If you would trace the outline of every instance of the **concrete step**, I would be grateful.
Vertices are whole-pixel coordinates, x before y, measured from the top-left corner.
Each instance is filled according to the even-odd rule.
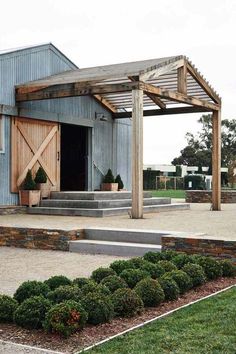
[[[27,209],[29,214],[53,215],[76,216],[81,216],[98,217],[111,216],[127,214],[131,212],[131,207],[114,208],[100,209],[96,209],[74,208],[65,208],[43,207],[33,207]],[[156,205],[144,206],[144,213],[158,212],[167,211],[182,210],[186,210],[190,209],[190,204],[184,203],[178,203],[174,204],[170,204]]]
[[[104,200],[69,200],[61,199],[63,200],[57,199],[46,199],[41,201],[40,206],[44,207],[65,208],[71,208],[94,209],[117,208],[124,207],[130,207],[132,203],[131,199]],[[143,203],[144,201],[144,205],[153,205],[168,204],[172,203],[170,198],[144,198]]]
[[[100,254],[120,256],[125,256],[129,257],[136,256],[141,256],[150,251],[157,252],[161,252],[161,245],[157,245],[140,243],[116,242],[106,241],[92,240],[80,240],[76,241],[69,241],[69,251],[74,252],[88,254]]]
[[[166,232],[161,230],[148,230],[136,229],[106,228],[93,228],[91,227],[84,230],[86,240],[92,240],[107,241],[118,242],[139,243],[161,245],[161,237],[165,235],[166,236],[170,234],[170,232]]]
[[[117,192],[113,192],[91,191],[92,192],[84,191],[64,191],[62,192],[51,192],[51,199],[58,199],[63,200],[61,199],[72,200],[108,200],[127,199],[131,199],[131,192],[129,191]],[[143,194],[145,198],[151,198],[152,196],[151,192],[147,191],[144,191]]]

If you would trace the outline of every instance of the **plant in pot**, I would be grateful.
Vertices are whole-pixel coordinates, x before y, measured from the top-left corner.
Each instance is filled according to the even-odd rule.
[[[115,183],[115,180],[113,175],[111,169],[108,169],[108,171],[106,175],[104,177],[102,185],[102,191],[117,191],[118,189],[118,183]]]
[[[124,184],[122,180],[120,175],[118,174],[115,179],[115,183],[118,183],[118,190],[120,191],[124,190]]]
[[[41,198],[48,198],[50,194],[50,187],[48,183],[47,185],[47,177],[46,173],[42,167],[40,166],[37,171],[36,174],[35,178],[34,180],[36,184],[36,188],[41,191]]]
[[[34,180],[33,179],[31,170],[28,170],[27,174],[24,181],[22,185],[22,189],[19,190],[19,193],[20,205],[23,205],[31,207],[34,205],[38,205],[40,201],[40,190],[36,190],[36,184]]]

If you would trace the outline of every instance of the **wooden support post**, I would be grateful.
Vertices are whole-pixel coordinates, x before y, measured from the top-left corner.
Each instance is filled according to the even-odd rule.
[[[132,92],[132,218],[139,219],[143,217],[143,90],[138,89],[134,89]]]
[[[212,120],[212,174],[212,210],[221,210],[221,112],[220,110],[218,111],[213,111]]]
[[[184,63],[184,65],[179,68],[178,67],[177,74],[177,88],[178,92],[182,93],[183,94],[187,95],[187,70],[186,63]]]

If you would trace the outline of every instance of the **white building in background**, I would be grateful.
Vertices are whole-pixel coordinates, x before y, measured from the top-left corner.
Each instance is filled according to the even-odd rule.
[[[169,164],[171,165],[163,164],[145,164],[143,168],[145,170],[160,171],[161,175],[165,176],[172,175],[176,173],[176,166]],[[197,174],[199,170],[199,167],[197,166],[192,166],[180,165],[181,167],[181,177],[184,177],[185,175],[192,174]],[[202,174],[206,174],[208,172],[209,168],[210,167],[202,167]],[[221,172],[228,172],[228,168],[224,167],[222,167],[221,170]]]

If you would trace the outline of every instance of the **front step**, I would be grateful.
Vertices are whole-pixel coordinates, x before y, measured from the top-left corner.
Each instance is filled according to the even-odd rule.
[[[75,216],[101,217],[127,214],[131,212],[131,207],[116,208],[98,209],[73,208],[60,208],[48,207],[50,208],[44,207],[33,207],[28,209],[28,213],[31,214],[54,215]],[[144,213],[161,212],[165,211],[182,210],[189,210],[191,204],[183,203],[157,205],[143,206]]]
[[[106,200],[77,200],[55,199],[46,199],[41,201],[40,205],[41,207],[66,208],[71,208],[94,209],[116,208],[131,207],[132,203],[131,199]],[[156,205],[171,204],[171,198],[156,198],[143,198],[143,202],[145,206],[150,205]]]
[[[128,256],[126,257],[142,256],[146,253],[150,251],[157,252],[161,252],[161,245],[157,245],[140,243],[116,242],[107,241],[91,240],[79,240],[77,241],[70,241],[69,246],[69,251],[74,252],[88,254],[103,254],[117,256]]]
[[[64,192],[51,192],[51,199],[70,200],[108,200],[127,199],[131,199],[133,194],[129,191],[113,192],[91,191],[92,192],[84,191],[66,191]],[[143,197],[146,198],[150,198],[152,197],[152,193],[148,191],[144,191],[143,193]]]

